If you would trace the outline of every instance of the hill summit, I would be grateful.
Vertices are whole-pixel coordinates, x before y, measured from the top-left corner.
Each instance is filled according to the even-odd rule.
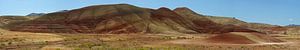
[[[10,30],[15,31],[36,32],[42,32],[63,33],[218,33],[239,32],[257,32],[243,27],[242,27],[231,25],[225,25],[216,23],[201,15],[194,12],[190,9],[185,7],[181,8],[177,8],[174,10],[164,7],[157,9],[143,8],[127,4],[113,4],[109,5],[97,5],[80,8],[63,12],[55,12],[46,14],[40,17],[30,21],[25,22],[21,24],[17,25],[10,29]]]

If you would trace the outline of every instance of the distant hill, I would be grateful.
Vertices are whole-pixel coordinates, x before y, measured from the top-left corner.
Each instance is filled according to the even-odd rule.
[[[214,16],[204,15],[196,13],[189,9],[185,7],[180,7],[182,8],[175,8],[177,9],[173,10],[179,14],[190,14],[188,15],[184,15],[187,16],[193,16],[189,18],[193,19],[202,20],[211,21],[217,24],[226,25],[232,25],[241,27],[257,31],[265,33],[272,33],[276,34],[279,33],[283,33],[285,32],[280,30],[285,30],[287,29],[279,28],[277,28],[281,26],[276,25],[267,24],[261,23],[251,23],[243,21],[240,20],[232,17],[228,17]],[[197,19],[198,17],[200,19]],[[195,18],[196,16],[197,18]],[[278,31],[279,30],[281,31]]]
[[[31,13],[27,15],[25,16],[42,16],[46,14],[47,13]]]
[[[275,25],[260,23],[251,23],[239,20],[239,19],[227,17],[212,16],[207,16],[207,18],[212,20],[213,21],[220,24],[227,25],[233,25],[242,27],[257,31],[266,33],[271,34],[284,34],[287,29],[282,27],[283,26]]]
[[[58,12],[50,13],[44,15],[39,18],[35,19],[31,21],[25,22],[14,27],[9,30],[16,31],[37,32],[44,32],[65,33],[217,33],[238,32],[258,32],[244,27],[243,27],[232,25],[226,25],[217,23],[213,21],[205,16],[198,14],[187,8],[178,8],[174,10],[164,7],[158,8],[160,9],[155,9],[143,8],[127,4],[114,4],[110,5],[98,5],[90,6],[72,10],[62,12]]]
[[[300,25],[292,24],[288,25],[286,26],[288,27],[300,27]]]
[[[217,23],[227,25],[236,25],[240,26],[245,25],[248,23],[243,21],[242,21],[235,18],[228,17],[214,16],[206,16],[207,18]]]
[[[300,32],[300,25],[292,24],[288,25],[283,27],[287,30],[284,30],[287,32],[285,33],[292,34],[299,34]]]
[[[246,22],[233,18],[227,17],[211,16],[207,16],[207,18],[217,23],[225,25],[232,25],[244,27],[249,29],[257,31],[266,33],[271,34],[299,34],[300,32],[300,25],[290,24],[292,25],[283,26],[275,25],[260,23],[252,23]]]

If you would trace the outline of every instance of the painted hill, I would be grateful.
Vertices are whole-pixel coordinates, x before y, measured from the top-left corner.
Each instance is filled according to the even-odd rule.
[[[209,21],[209,23],[214,23],[224,25],[231,25],[239,27],[247,28],[248,29],[257,31],[265,33],[274,34],[282,34],[285,32],[281,30],[286,30],[282,28],[280,28],[281,26],[267,24],[259,23],[251,23],[245,22],[235,18],[227,17],[214,16],[210,16],[206,15],[198,14],[194,12],[190,9],[185,7],[180,7],[182,8],[176,8],[174,11],[183,16],[188,16],[187,18],[191,19],[192,20],[196,20]]]
[[[26,21],[32,20],[33,19],[38,17],[26,16],[0,16],[0,28],[6,29],[10,27],[12,27],[17,24],[19,24]]]
[[[158,9],[153,9],[137,7],[132,5],[126,4],[114,4],[110,5],[98,5],[86,7],[78,9],[71,10],[64,12],[57,12],[46,14],[41,17],[31,21],[25,22],[14,27],[9,30],[16,31],[37,32],[44,32],[65,33],[217,33],[238,32],[257,32],[255,31],[242,27],[231,25],[225,25],[216,23],[206,18],[201,17],[203,16],[195,15],[196,13],[191,11],[190,9],[186,8],[171,10],[167,8],[163,7]],[[188,10],[192,12],[187,12],[184,10]]]
[[[20,21],[27,20],[27,18],[18,16],[0,16],[0,26],[2,26],[3,28],[4,25],[16,22]]]
[[[235,18],[224,17],[212,16],[208,16],[206,17],[213,21],[219,24],[228,25],[233,25],[242,27],[257,31],[269,34],[284,34],[285,30],[287,30],[287,29],[282,27],[282,26],[275,25],[260,23],[250,23],[239,20]]]
[[[185,7],[179,7],[181,8],[176,8],[174,11],[183,16],[191,16],[187,18],[189,18],[193,20],[195,19],[197,20],[201,20],[199,19],[208,21],[210,20],[211,21],[218,24],[225,25],[232,25],[241,27],[246,28],[252,30],[253,30],[264,33],[269,34],[295,34],[300,33],[299,30],[300,30],[299,27],[285,26],[281,26],[268,24],[262,23],[251,23],[240,20],[232,17],[228,17],[214,16],[210,16],[206,15],[198,14],[194,12],[190,9]],[[207,20],[208,18],[209,20]]]
[[[235,18],[227,17],[213,16],[201,15],[207,18],[216,23],[224,25],[231,25],[238,26],[246,28],[257,31],[270,34],[284,34],[284,31],[281,30],[285,30],[287,29],[281,28],[282,26],[268,24],[260,23],[251,23],[240,20]]]
[[[274,38],[267,35],[262,34],[258,33],[248,32],[229,32],[231,33],[220,34],[213,37],[211,37],[205,40],[210,43],[217,43],[232,44],[255,44],[270,43],[274,43],[285,42],[279,39]]]

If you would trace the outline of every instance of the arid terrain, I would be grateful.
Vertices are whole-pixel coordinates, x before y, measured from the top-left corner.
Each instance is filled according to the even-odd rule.
[[[180,7],[173,10],[163,7],[156,9],[138,7],[133,5],[125,4],[112,4],[108,5],[95,5],[71,10],[67,10],[49,13],[33,13],[29,15],[25,16],[0,16],[0,50],[135,50],[150,50],[148,49],[171,50],[300,50],[300,26],[282,26],[260,23],[251,23],[245,22],[235,18],[216,16],[211,16],[207,15],[199,14],[186,7]]]
[[[300,47],[300,40],[299,35],[276,35],[272,36],[274,37],[288,42],[276,43],[268,43],[246,44],[239,44],[217,43],[213,43],[207,42],[206,38],[212,37],[217,35],[213,34],[147,34],[141,33],[119,34],[76,34],[54,33],[41,33],[19,32],[14,32],[5,30],[1,30],[1,36],[0,34],[1,42],[1,47],[0,45],[1,50],[9,49],[22,50],[74,50],[91,50],[89,49],[97,50],[116,49],[120,49],[124,50],[129,49],[140,49],[138,50],[147,49],[172,49],[187,50],[185,49],[194,50],[298,50]],[[241,39],[232,39],[238,41]]]

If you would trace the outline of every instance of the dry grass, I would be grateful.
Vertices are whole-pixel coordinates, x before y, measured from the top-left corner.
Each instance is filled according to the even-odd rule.
[[[55,41],[59,41],[64,39],[64,37],[59,35],[52,34],[46,33],[38,33],[22,32],[13,32],[5,30],[0,29],[0,45],[1,43],[0,47],[1,49],[4,48],[11,48],[20,47],[20,45],[24,45],[33,44],[37,43],[38,44],[50,42]]]
[[[209,43],[203,42],[203,39],[205,39],[211,36],[215,36],[212,34],[144,34],[140,33],[126,34],[63,34],[55,33],[57,34],[41,33],[17,32],[6,31],[4,30],[0,30],[1,32],[0,38],[1,43],[6,43],[4,47],[2,44],[0,49],[8,49],[23,50],[27,49],[32,50],[88,50],[95,49],[93,50],[120,49],[124,49],[122,50],[131,49],[135,49],[139,50],[148,49],[170,49],[187,50],[185,49],[194,50],[295,50],[299,49],[300,43],[296,43],[276,44],[245,44],[219,44]],[[300,38],[293,38],[295,37],[299,37],[300,35],[284,35],[286,36],[275,37],[280,39],[287,40],[290,42],[300,42]],[[10,44],[12,45],[7,45],[9,41],[14,42]],[[6,39],[7,41],[3,40]]]

